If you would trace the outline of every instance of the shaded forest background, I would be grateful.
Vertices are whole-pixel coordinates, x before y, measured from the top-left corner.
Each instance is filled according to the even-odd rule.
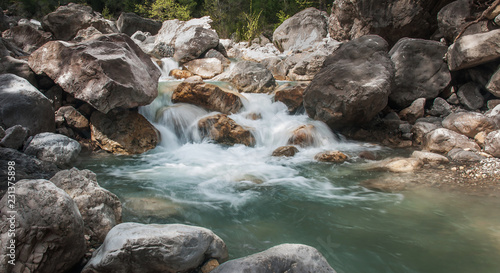
[[[122,1],[108,0],[75,0],[71,1],[61,0],[22,0],[18,1],[0,0],[0,7],[10,14],[27,18],[41,19],[46,14],[54,10],[59,6],[67,4],[71,2],[89,5],[96,11],[100,12],[108,19],[117,18],[123,12],[134,12],[144,17],[148,17],[161,21],[172,19],[186,20],[209,15],[213,21],[212,27],[216,30],[221,38],[231,38],[245,40],[251,39],[261,34],[270,37],[275,28],[292,15],[308,7],[315,7],[321,10],[329,12],[333,1],[321,0],[194,0],[126,0]]]

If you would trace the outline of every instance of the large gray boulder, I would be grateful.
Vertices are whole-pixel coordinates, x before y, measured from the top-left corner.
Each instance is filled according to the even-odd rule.
[[[84,223],[84,234],[89,236],[92,243],[102,244],[108,232],[116,225],[121,223],[122,209],[120,201],[116,195],[98,185],[96,174],[89,170],[80,170],[74,168],[58,172],[50,181],[63,190],[73,199],[78,207]]]
[[[26,154],[34,156],[43,161],[51,162],[60,167],[68,166],[76,160],[81,150],[81,145],[76,141],[66,136],[52,133],[40,133],[35,136],[28,145],[25,150]]]
[[[157,84],[161,73],[148,56],[125,34],[99,35],[83,42],[74,44],[57,41],[49,42],[30,55],[29,64],[38,75],[44,73],[52,79],[68,93],[72,94],[75,98],[85,101],[101,112],[106,113],[112,109],[120,107],[125,108],[131,108],[151,103],[158,96]]]
[[[11,40],[17,46],[27,53],[31,53],[47,42],[53,39],[52,35],[51,33],[42,31],[29,24],[20,25],[13,27],[6,31],[2,33],[2,37]]]
[[[61,6],[55,11],[46,15],[42,20],[42,25],[45,31],[51,32],[57,40],[68,41],[75,37],[79,30],[85,29],[91,26],[95,28],[104,34],[117,33],[118,31],[113,23],[103,18],[101,14],[94,12],[90,6],[71,3],[65,6]]]
[[[451,80],[451,76],[446,63],[443,58],[447,51],[447,47],[439,42],[419,39],[403,38],[396,43],[389,53],[390,56],[395,66],[395,85],[389,97],[394,106],[400,109],[407,107],[415,100],[419,98],[432,99],[436,98],[441,91],[448,86]]]
[[[49,181],[40,179],[41,180],[22,180],[16,183],[15,190],[15,208],[9,208],[11,198],[6,194],[0,201],[0,233],[0,272],[36,272],[43,273],[66,272],[79,262],[85,252],[85,242],[83,230],[83,222],[77,207],[69,195]],[[8,264],[10,239],[15,239],[14,246],[16,255],[15,265]],[[12,216],[15,217],[14,223],[15,229],[15,238],[9,237]]]
[[[117,272],[142,272],[146,273],[161,272],[173,273],[180,272],[190,272],[197,268],[210,259],[217,259],[220,263],[227,260],[228,253],[224,242],[210,230],[203,228],[178,224],[164,225],[149,225],[134,223],[124,223],[116,226],[109,232],[103,244],[95,253],[82,272],[86,273]]]
[[[116,23],[119,31],[128,35],[131,36],[138,31],[148,32],[152,35],[156,35],[161,28],[163,23],[147,18],[143,18],[134,13],[122,12]]]
[[[439,30],[441,34],[445,37],[447,41],[452,42],[462,30],[470,22],[470,18],[474,18],[479,15],[472,14],[471,6],[473,1],[471,0],[459,0],[451,3],[442,8],[439,12],[437,16]],[[488,31],[487,25],[487,21],[481,21],[468,27],[462,35],[464,36],[481,32]]]
[[[496,125],[494,120],[482,114],[474,112],[460,112],[456,113],[453,113],[446,117],[442,122],[443,127],[454,131],[467,136],[473,139],[479,132],[484,132],[488,133],[496,129]]]
[[[325,60],[324,67],[314,78],[304,93],[304,106],[309,116],[314,119],[320,120],[328,124],[331,128],[336,129],[349,126],[354,126],[371,121],[380,111],[386,107],[392,87],[394,75],[393,64],[387,53],[388,45],[386,41],[379,36],[368,35],[343,44],[336,52]]]
[[[265,93],[272,92],[276,86],[276,82],[271,72],[266,67],[261,64],[250,61],[240,61],[229,71],[219,75],[213,78],[213,80],[226,81],[231,82],[236,89],[240,92],[253,93]]]
[[[444,128],[439,128],[430,132],[424,137],[423,141],[423,145],[424,149],[431,152],[442,153],[447,153],[453,149],[458,148],[467,149],[475,151],[480,151],[480,146],[466,136],[451,130]]]
[[[450,46],[446,55],[449,68],[451,71],[455,71],[480,65],[500,58],[500,29],[496,29],[485,33],[481,33],[470,35],[460,37],[455,43]]]
[[[159,57],[173,57],[177,62],[184,63],[193,60],[197,58],[210,49],[216,48],[219,43],[219,38],[216,32],[212,30],[210,24],[212,21],[207,15],[206,17],[194,19],[188,21],[170,20],[163,22],[162,26],[156,37],[154,45],[153,54]]]
[[[327,14],[315,8],[311,7],[304,10],[294,15],[283,22],[273,33],[273,43],[281,52],[288,51],[301,51],[312,48],[315,43],[320,42],[327,37],[328,32],[327,29]]]
[[[28,129],[31,136],[43,132],[51,132],[55,131],[55,121],[54,110],[51,101],[45,97],[42,93],[27,81],[27,80],[13,74],[2,74],[0,77],[0,127],[9,128],[15,125],[20,125]]]
[[[211,273],[261,273],[276,272],[299,273],[309,272],[322,273],[332,273],[336,272],[328,263],[321,253],[316,249],[309,246],[297,244],[283,244],[271,248],[262,252],[238,259],[231,260],[214,269]]]
[[[496,131],[490,132],[487,136],[485,142],[485,152],[489,154],[498,158],[500,158],[500,129]]]

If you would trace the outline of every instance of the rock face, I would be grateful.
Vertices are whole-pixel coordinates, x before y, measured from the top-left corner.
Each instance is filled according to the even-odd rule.
[[[183,65],[189,71],[196,75],[200,76],[204,79],[209,79],[223,72],[224,68],[222,63],[219,59],[215,58],[206,58],[202,59],[196,59],[188,62]]]
[[[273,33],[273,43],[281,52],[288,51],[295,51],[293,50],[301,51],[309,48],[316,42],[321,42],[327,35],[327,14],[315,8],[307,8],[284,21]]]
[[[42,273],[65,272],[78,263],[85,253],[85,241],[83,231],[83,222],[77,207],[69,195],[49,181],[45,180],[22,180],[16,183],[16,214],[9,213],[8,202],[8,195],[4,196],[0,202],[2,220],[0,224],[1,235],[0,272],[38,272]],[[10,239],[8,235],[10,224],[8,219],[9,215],[15,215],[16,234],[15,239],[16,260],[14,266],[8,264],[7,247]]]
[[[449,47],[447,54],[447,61],[450,70],[454,71],[472,67],[492,61],[496,59],[500,58],[500,29],[496,29],[485,33],[481,33],[460,37],[454,44]]]
[[[116,109],[106,114],[95,111],[92,115],[90,120],[91,124],[91,139],[100,147],[104,150],[117,154],[140,154],[156,147],[159,142],[159,137],[157,132],[153,125],[146,120],[143,116],[136,112]]]
[[[76,35],[79,30],[92,26],[100,31],[100,32],[105,34],[116,33],[117,31],[116,27],[108,21],[104,19],[101,15],[93,11],[92,7],[78,4],[71,3],[65,6],[61,6],[55,11],[45,16],[42,20],[42,25],[45,30],[51,32],[57,40],[69,41]]]
[[[85,101],[101,112],[106,113],[116,107],[131,108],[151,103],[158,96],[157,84],[161,73],[148,56],[125,34],[100,35],[80,43],[75,44],[58,41],[49,42],[33,53],[29,59],[29,66],[38,74],[44,73],[51,78],[68,93],[72,94],[75,98]]]
[[[442,125],[446,128],[467,136],[473,138],[479,133],[484,131],[488,133],[495,130],[496,126],[495,121],[487,117],[482,114],[473,112],[460,112],[451,114],[443,120]]]
[[[82,271],[84,273],[125,272],[142,272],[146,273],[159,272],[173,273],[178,272],[190,272],[197,268],[210,259],[215,259],[221,262],[227,260],[228,254],[224,242],[210,230],[203,228],[177,224],[165,225],[147,225],[135,223],[124,223],[114,227],[107,235],[103,245],[95,252],[92,258]]]
[[[212,111],[217,111],[225,114],[238,113],[243,106],[240,96],[236,93],[232,92],[228,90],[224,90],[215,85],[192,80],[188,79],[180,84],[174,91],[172,97],[172,101],[176,103],[181,102],[188,103],[200,106]]]
[[[292,85],[286,84],[279,87],[274,93],[274,101],[279,101],[283,103],[288,107],[288,111],[293,114],[303,106],[303,95],[304,91],[307,86],[302,84],[296,85]]]
[[[480,147],[476,143],[465,136],[448,129],[444,128],[439,128],[432,131],[425,136],[423,140],[423,145],[425,150],[432,152],[442,153],[446,153],[455,148],[470,149],[475,151],[479,151]]]
[[[132,36],[136,31],[148,32],[153,35],[156,35],[161,28],[163,23],[150,19],[141,17],[134,13],[122,12],[116,23],[119,32]]]
[[[16,46],[17,46],[27,53],[31,53],[47,42],[52,40],[52,34],[45,32],[41,31],[30,25],[26,24],[13,27],[3,33],[2,32],[2,37],[12,40]]]
[[[11,74],[2,74],[0,77],[0,126],[7,128],[17,125],[21,125],[29,130],[30,135],[34,135],[43,132],[51,132],[55,131],[55,124],[54,111],[52,107],[52,103],[39,91],[26,80],[18,76]]]
[[[304,245],[294,244],[283,244],[271,248],[262,252],[238,259],[231,260],[214,269],[211,273],[242,273],[283,272],[296,273],[305,272],[328,273],[334,273],[336,272],[328,263],[319,251],[312,247]]]
[[[498,158],[500,158],[500,130],[499,130],[491,132],[487,136],[485,142],[485,152],[489,153],[489,154]]]
[[[322,152],[315,155],[314,159],[321,162],[344,163],[348,159],[347,155],[339,151],[328,151],[326,152]]]
[[[251,132],[239,125],[233,120],[224,114],[217,114],[215,115],[206,117],[199,120],[198,126],[203,136],[208,137],[218,143],[226,145],[232,146],[236,144],[242,144],[248,146],[255,146],[255,139]]]
[[[214,78],[214,80],[227,81],[232,83],[236,87],[239,92],[258,93],[265,93],[273,91],[276,86],[276,82],[271,72],[267,68],[260,64],[250,61],[241,61],[236,64],[229,72],[226,72]]]
[[[446,63],[442,60],[447,51],[447,47],[438,42],[419,39],[415,39],[403,38],[396,43],[389,53],[390,56],[395,66],[395,83],[394,88],[389,97],[394,106],[400,109],[407,107],[415,100],[419,98],[432,99],[436,97],[451,82],[451,76]]]
[[[324,67],[314,78],[304,93],[304,106],[309,116],[314,119],[320,120],[328,124],[331,128],[335,129],[362,124],[370,121],[387,105],[388,97],[391,92],[394,74],[393,65],[387,54],[388,43],[378,36],[368,35],[343,44],[335,53],[325,60]]]
[[[273,151],[272,156],[277,157],[293,157],[299,150],[294,146],[281,146],[283,147],[279,147]]]
[[[201,18],[193,19],[189,21],[170,20],[163,22],[162,26],[156,38],[154,45],[153,54],[154,54],[160,57],[173,57],[177,62],[184,63],[193,60],[197,58],[210,49],[217,47],[219,43],[219,38],[216,32],[212,30],[210,24],[212,21],[208,16]]]
[[[60,171],[55,176],[50,179],[56,186],[64,190],[75,202],[78,207],[84,223],[85,235],[90,236],[91,242],[102,243],[111,228],[120,223],[122,210],[121,204],[117,196],[105,189],[101,188],[97,182],[96,174],[88,170],[79,170],[73,167],[72,169]]]

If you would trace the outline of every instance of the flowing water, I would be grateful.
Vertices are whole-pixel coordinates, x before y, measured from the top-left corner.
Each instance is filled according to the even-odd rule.
[[[256,140],[255,148],[238,145],[231,147],[215,144],[199,135],[196,125],[200,118],[210,114],[205,110],[189,104],[171,104],[170,97],[172,88],[180,82],[171,80],[160,84],[160,96],[150,105],[139,109],[161,132],[162,142],[157,148],[145,154],[132,156],[97,155],[83,161],[79,167],[90,169],[97,173],[99,184],[121,197],[124,210],[124,220],[145,223],[181,223],[201,226],[211,229],[226,242],[231,258],[242,257],[282,243],[300,243],[315,246],[338,272],[500,272],[500,203],[498,199],[473,197],[430,190],[392,194],[371,191],[358,185],[361,180],[377,178],[380,173],[361,171],[355,167],[361,160],[355,155],[368,150],[382,157],[399,152],[371,144],[348,141],[332,133],[324,123],[311,120],[304,114],[289,115],[284,104],[272,102],[271,96],[263,94],[244,94],[244,111],[230,116],[238,123],[251,128]],[[295,128],[308,124],[314,125],[314,147],[299,148],[299,153],[293,158],[271,158],[272,150],[285,144]],[[350,162],[339,165],[315,162],[313,155],[326,150],[339,150],[351,156]]]

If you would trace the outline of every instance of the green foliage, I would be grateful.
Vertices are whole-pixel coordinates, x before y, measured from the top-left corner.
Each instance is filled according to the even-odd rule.
[[[282,10],[280,10],[276,15],[278,19],[278,23],[276,23],[274,29],[275,29],[281,25],[284,21],[291,17],[291,15],[287,14]]]
[[[188,5],[182,5],[172,0],[156,0],[150,4],[140,4],[136,5],[136,12],[144,16],[162,21],[173,19],[186,20],[191,19],[191,13]]]
[[[108,7],[106,6],[105,6],[102,11],[102,16],[107,19],[112,19],[113,17],[113,16],[110,11]]]
[[[245,17],[246,23],[246,24],[241,30],[241,39],[244,40],[249,41],[253,39],[260,34],[259,32],[259,28],[260,24],[259,23],[260,17],[263,11],[261,9],[259,13],[255,12],[253,12],[249,14],[245,12],[243,13]]]

